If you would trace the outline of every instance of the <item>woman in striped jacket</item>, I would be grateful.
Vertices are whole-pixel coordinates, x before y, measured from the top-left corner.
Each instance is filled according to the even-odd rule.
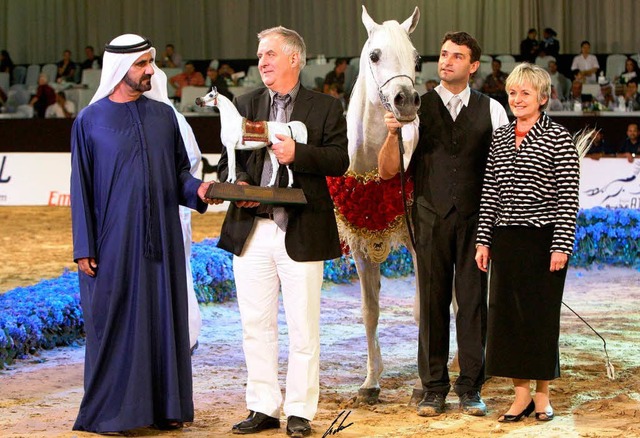
[[[517,120],[496,130],[494,134],[487,164],[481,202],[475,259],[479,269],[486,272],[491,259],[490,293],[488,319],[486,371],[488,375],[513,378],[516,400],[497,421],[515,423],[535,411],[536,420],[551,421],[554,416],[549,399],[549,382],[559,376],[559,355],[558,346],[560,311],[568,258],[572,251],[578,205],[579,175],[579,157],[572,138],[565,128],[550,120],[544,111],[550,97],[550,77],[546,71],[535,65],[524,63],[517,66],[509,76],[506,85],[510,107]],[[536,380],[535,395],[531,395],[530,380]]]

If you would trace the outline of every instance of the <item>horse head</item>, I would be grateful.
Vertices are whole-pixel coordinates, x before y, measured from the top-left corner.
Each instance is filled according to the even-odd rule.
[[[195,102],[198,106],[202,107],[209,106],[218,106],[218,98],[219,94],[215,85],[210,92],[205,95],[201,97],[196,98]]]
[[[394,113],[395,118],[402,122],[409,122],[415,119],[420,105],[420,96],[414,87],[415,81],[415,68],[420,58],[418,53],[412,44],[409,35],[416,27],[420,16],[419,9],[415,8],[413,14],[401,24],[394,20],[387,21],[378,25],[369,15],[363,4],[362,21],[368,33],[368,39],[363,48],[360,60],[360,73],[376,86],[367,86],[367,96],[371,102],[378,98],[386,109]]]

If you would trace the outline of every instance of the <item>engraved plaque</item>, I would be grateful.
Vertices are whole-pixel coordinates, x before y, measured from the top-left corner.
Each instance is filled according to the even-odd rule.
[[[207,198],[216,199],[222,199],[230,201],[255,201],[267,204],[306,204],[307,200],[302,189],[296,188],[260,187],[261,186],[243,185],[224,183],[215,183],[210,185],[206,195]]]

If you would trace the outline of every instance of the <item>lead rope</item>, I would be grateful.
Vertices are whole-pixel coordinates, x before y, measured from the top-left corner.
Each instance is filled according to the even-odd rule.
[[[606,346],[606,342],[604,338],[583,318],[563,301],[562,300],[562,304],[574,314],[594,332],[602,341],[605,354],[606,357],[605,364],[607,376],[610,380],[615,380],[615,370],[613,366],[610,361],[607,350]]]

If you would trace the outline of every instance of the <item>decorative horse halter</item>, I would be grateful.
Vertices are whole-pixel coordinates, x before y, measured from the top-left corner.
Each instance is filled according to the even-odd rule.
[[[378,89],[378,94],[381,102],[384,108],[388,111],[392,111],[391,105],[388,99],[384,94],[382,90],[389,82],[397,78],[404,77],[408,78],[411,82],[412,86],[415,86],[415,80],[408,75],[404,74],[400,74],[392,76],[385,81],[380,85],[380,81],[378,81],[373,69],[372,63],[371,56],[369,56],[367,61],[369,66],[372,77]]]

